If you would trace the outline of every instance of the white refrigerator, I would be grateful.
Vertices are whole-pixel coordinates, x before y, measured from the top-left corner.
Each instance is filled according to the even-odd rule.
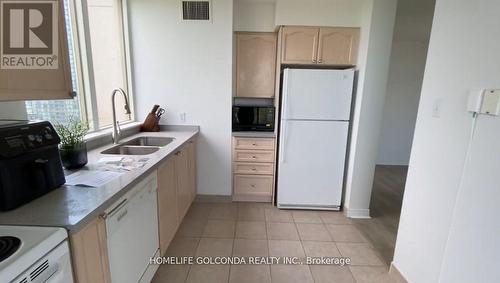
[[[279,208],[296,209],[312,209],[335,210],[340,209],[342,194],[352,99],[354,79],[354,70],[284,69],[279,144],[279,154],[277,192],[277,203]]]

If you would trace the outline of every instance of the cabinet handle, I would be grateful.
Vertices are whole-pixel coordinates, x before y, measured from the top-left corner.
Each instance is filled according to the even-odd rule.
[[[251,184],[251,187],[254,188],[257,186],[255,184]]]
[[[322,59],[320,59],[319,58],[318,63],[322,63]]]
[[[175,152],[175,156],[176,154],[177,156],[181,154],[180,153],[182,152],[179,151]]]
[[[313,61],[311,62],[316,63],[316,60],[314,59],[311,60]]]
[[[257,146],[257,144],[256,143],[252,143],[253,146]]]
[[[250,169],[253,171],[257,171],[257,169],[255,168]]]
[[[256,159],[257,157],[256,156],[252,156],[252,159]]]

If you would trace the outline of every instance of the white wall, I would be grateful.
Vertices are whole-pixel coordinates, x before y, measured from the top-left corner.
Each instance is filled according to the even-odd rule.
[[[22,120],[27,119],[26,107],[25,106],[24,101],[13,101],[11,102],[0,102],[0,119],[18,119]]]
[[[500,152],[500,117],[480,116],[477,121],[473,141],[471,145],[469,157],[466,162],[462,184],[459,189],[453,213],[453,217],[444,254],[440,278],[440,282],[498,282],[500,275],[500,227],[498,217],[498,208],[500,201],[500,191],[498,190],[500,182],[500,164],[498,160]],[[500,44],[496,43],[497,48]]]
[[[384,109],[377,164],[392,165],[408,165],[413,137],[425,65],[434,9],[435,0],[399,0],[395,25],[386,98]]]
[[[327,26],[336,26],[359,27],[364,19],[363,11],[367,2],[371,2],[371,0],[311,0],[307,1],[299,0],[235,0],[234,5],[234,26],[236,31],[254,31],[267,32],[274,31],[281,25]]]
[[[274,32],[277,27],[275,24],[275,0],[234,0],[234,31],[241,31],[264,32]]]
[[[387,83],[391,47],[396,10],[397,0],[375,0],[368,3],[364,10],[363,25],[361,39],[359,65],[359,79],[352,132],[351,145],[346,183],[344,207],[347,216],[352,217],[364,218],[369,217],[369,209],[380,130]]]
[[[276,25],[295,25],[318,26],[340,26],[353,27],[360,26],[363,16],[362,11],[366,2],[370,2],[372,0],[311,0],[307,1],[301,0],[276,0],[276,10],[275,21]]]
[[[500,58],[500,39],[497,35],[500,28],[500,18],[495,15],[500,9],[500,2],[485,0],[472,1],[462,0],[437,0],[416,127],[393,264],[412,283],[441,282],[496,282],[500,276],[498,265],[500,261],[498,213],[500,198],[499,185],[500,181],[498,157],[500,153],[499,144],[500,118],[479,117],[473,142],[469,143],[472,126],[472,116],[466,112],[467,92],[471,89],[486,87],[500,88],[500,69],[498,65]],[[433,117],[433,111],[436,101],[441,101],[440,117]],[[470,144],[470,159],[466,163],[466,153]]]
[[[167,109],[166,117],[162,119],[161,124],[189,124],[200,125],[201,133],[198,144],[198,194],[231,195],[231,117],[232,57],[233,0],[212,0],[212,23],[185,23],[180,21],[180,0],[129,0],[132,53],[132,59],[134,68],[135,100],[138,119],[143,119],[154,104],[159,104]],[[181,120],[181,113],[186,113],[186,122]]]

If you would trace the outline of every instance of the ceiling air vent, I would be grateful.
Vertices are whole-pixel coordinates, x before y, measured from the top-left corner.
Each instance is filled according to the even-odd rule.
[[[211,1],[183,0],[181,8],[182,8],[182,21],[210,21]]]

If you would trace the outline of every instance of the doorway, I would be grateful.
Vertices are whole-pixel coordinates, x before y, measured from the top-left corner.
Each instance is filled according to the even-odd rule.
[[[414,1],[410,0],[399,0],[397,10],[394,30],[386,97],[380,137],[377,164],[374,174],[374,180],[371,198],[370,209],[371,219],[355,219],[354,223],[377,251],[382,259],[390,266],[393,257],[406,179],[422,84],[434,12],[435,0]]]

